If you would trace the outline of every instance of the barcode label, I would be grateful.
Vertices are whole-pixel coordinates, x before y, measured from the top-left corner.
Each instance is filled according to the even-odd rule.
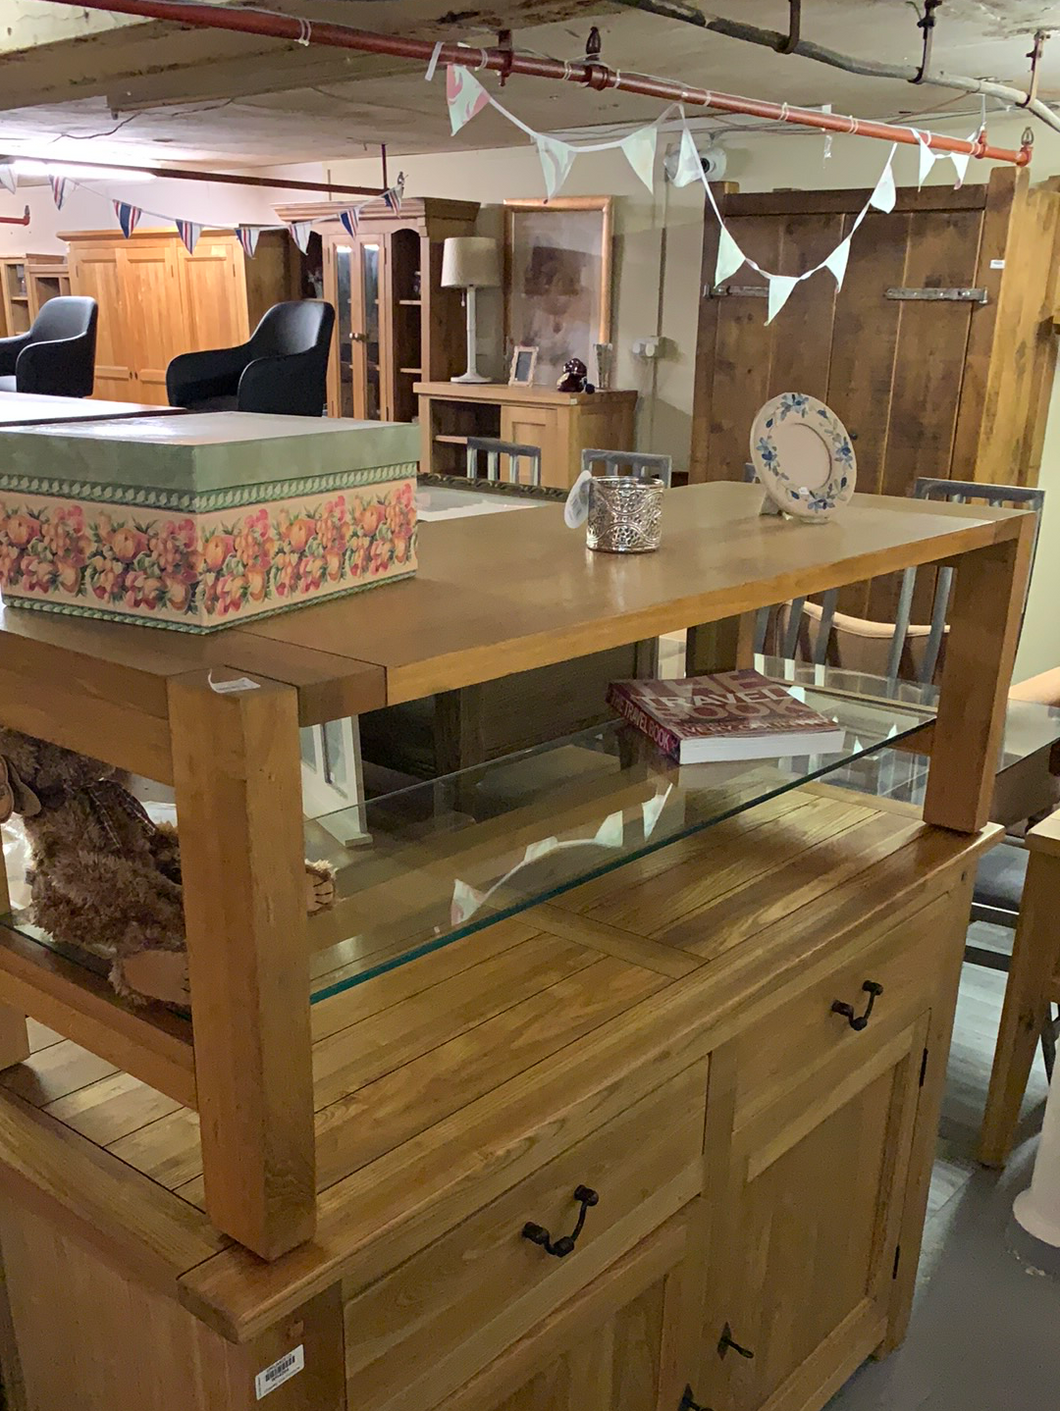
[[[305,1364],[304,1345],[300,1345],[257,1374],[255,1381],[256,1400],[260,1400],[302,1370]]]

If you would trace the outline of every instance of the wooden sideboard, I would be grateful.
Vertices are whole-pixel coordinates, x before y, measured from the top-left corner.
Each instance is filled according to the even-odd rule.
[[[95,395],[101,398],[167,405],[165,374],[170,359],[184,352],[243,344],[266,310],[278,301],[299,298],[299,254],[286,231],[261,231],[255,256],[247,260],[235,232],[204,230],[192,255],[174,230],[137,231],[129,238],[114,230],[65,233],[59,237],[68,243],[70,293],[96,298],[99,308]]]
[[[635,444],[636,392],[616,390],[591,394],[570,394],[542,388],[491,384],[467,384],[448,382],[417,383],[422,443],[421,464],[422,471],[450,475],[466,474],[466,441],[468,437],[493,437],[542,449],[542,484],[557,488],[569,488],[581,471],[581,451],[589,447],[629,451]]]
[[[0,1316],[0,1358],[15,1405],[47,1410],[116,1405],[135,1411],[251,1411],[262,1384],[275,1411],[612,1411],[672,1411],[693,1401],[723,1411],[815,1411],[863,1358],[900,1340],[910,1306],[975,857],[997,834],[985,823],[1029,560],[1032,518],[1007,511],[856,498],[832,524],[802,525],[760,516],[755,487],[714,483],[671,492],[661,552],[638,559],[588,554],[555,506],[534,510],[534,544],[517,513],[424,526],[417,579],[202,638],[7,609],[0,621],[0,720],[176,786],[191,979],[191,1020],[118,999],[102,979],[39,942],[13,918],[0,927],[0,1234],[8,1308]],[[703,629],[791,595],[942,558],[956,566],[949,641],[923,815],[814,782],[793,788],[764,773],[721,787],[711,828],[682,816],[666,846],[644,846],[503,920],[410,947],[401,926],[411,899],[448,896],[485,850],[552,844],[576,823],[583,832],[660,805],[658,765],[603,778],[569,769],[554,792],[429,842],[417,830],[367,862],[376,879],[305,919],[297,728],[693,627],[690,654],[721,659],[738,632]],[[867,1027],[853,1028],[835,1003],[863,1013],[866,981],[882,986]],[[527,1223],[576,1241],[564,1258],[526,1236]]]

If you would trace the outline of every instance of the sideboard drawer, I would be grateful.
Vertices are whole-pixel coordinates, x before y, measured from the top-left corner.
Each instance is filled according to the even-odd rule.
[[[708,1061],[703,1059],[591,1134],[345,1304],[345,1335],[349,1404],[363,1411],[384,1407],[417,1409],[438,1402],[700,1193]],[[598,1193],[598,1203],[589,1209],[573,1250],[559,1258],[522,1235],[528,1222],[547,1229],[553,1239],[573,1233],[581,1206],[574,1193],[582,1185]]]
[[[851,1063],[857,1063],[880,1035],[889,1037],[910,1023],[932,1000],[952,929],[953,899],[947,894],[904,918],[873,943],[755,1023],[738,1040],[736,1122],[739,1127],[789,1087],[797,1084],[816,1068],[831,1063],[838,1053],[848,1051]],[[836,1002],[851,1006],[857,1019],[863,1018],[872,997],[862,989],[866,981],[883,987],[873,1002],[868,1024],[857,1029],[831,1007]]]

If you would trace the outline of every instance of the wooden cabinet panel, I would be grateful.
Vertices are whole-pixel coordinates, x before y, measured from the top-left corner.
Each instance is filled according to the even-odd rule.
[[[570,483],[567,478],[567,448],[565,438],[561,441],[558,410],[547,406],[517,405],[502,405],[500,437],[504,440],[541,448],[542,455],[542,484],[566,489]]]
[[[69,255],[72,292],[95,299],[99,305],[94,398],[108,400],[140,400],[134,386],[134,352],[127,332],[123,266],[120,262],[120,252],[115,244],[109,242],[98,244],[79,244],[72,247]]]
[[[135,351],[136,398],[144,403],[167,404],[165,381],[166,369],[172,357],[184,350],[186,321],[176,251],[172,242],[159,242],[139,247],[134,246],[119,251],[119,265],[122,275],[122,291],[126,309],[125,332]]]
[[[180,270],[186,320],[185,346],[179,351],[194,351],[237,346],[247,340],[250,331],[247,304],[241,288],[244,263],[242,251],[234,237],[216,238],[202,235],[192,256],[182,247],[180,253]]]
[[[676,1218],[638,1246],[437,1407],[437,1411],[676,1411],[691,1377],[696,1291],[695,1259],[689,1248],[694,1242],[695,1214]],[[350,1388],[350,1406],[357,1405],[356,1388]]]
[[[801,1411],[806,1405],[820,1405],[885,1338],[912,1147],[929,1019],[927,1012],[897,1034],[864,1031],[868,1044],[855,1062],[850,1054],[813,1072],[734,1132],[720,1254],[710,1280],[709,1311],[703,1341],[703,1398],[719,1411]]]
[[[859,1064],[881,1030],[890,1036],[913,1021],[937,987],[942,959],[937,941],[953,908],[952,898],[946,894],[903,921],[872,946],[835,968],[784,1006],[775,1023],[758,1024],[739,1041],[736,1120],[739,1126],[776,1100],[779,1092],[843,1055],[850,1066]],[[882,985],[882,993],[875,999],[869,1026],[860,1032],[852,1029],[847,1019],[831,1010],[834,1001],[850,1004],[859,1016],[864,1013],[869,997],[862,988],[865,981]]]
[[[530,1176],[345,1306],[347,1362],[351,1401],[364,1411],[391,1405],[395,1394],[411,1407],[428,1405],[430,1396],[455,1390],[468,1376],[529,1330],[545,1313],[584,1286],[636,1242],[695,1197],[700,1188],[706,1065],[700,1062]],[[559,1259],[521,1235],[528,1220],[545,1227],[554,1238],[570,1233],[580,1208],[572,1193],[583,1184],[598,1193],[600,1203],[589,1210],[575,1250]]]

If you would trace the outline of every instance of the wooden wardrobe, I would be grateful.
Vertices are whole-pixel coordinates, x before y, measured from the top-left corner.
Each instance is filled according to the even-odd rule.
[[[691,480],[743,479],[752,417],[766,400],[784,391],[804,391],[828,403],[846,424],[856,444],[859,491],[907,495],[919,475],[1021,485],[1037,483],[1055,357],[1054,258],[1060,203],[1056,181],[1032,188],[1026,170],[994,169],[987,184],[900,190],[892,214],[870,213],[851,240],[849,264],[841,292],[827,269],[798,285],[773,325],[766,326],[765,282],[747,265],[718,289],[714,284],[719,228],[708,206],[705,227],[691,461]],[[866,190],[796,191],[744,194],[720,187],[717,194],[726,222],[742,250],[770,271],[796,275],[820,262],[848,233],[870,195]]]
[[[71,293],[96,298],[100,308],[94,397],[166,405],[165,373],[169,361],[181,352],[238,345],[245,341],[265,311],[277,302],[300,297],[300,254],[286,231],[261,231],[254,259],[247,259],[234,231],[204,231],[191,255],[175,231],[151,230],[124,237],[118,230],[66,233],[59,237],[68,243]]]

